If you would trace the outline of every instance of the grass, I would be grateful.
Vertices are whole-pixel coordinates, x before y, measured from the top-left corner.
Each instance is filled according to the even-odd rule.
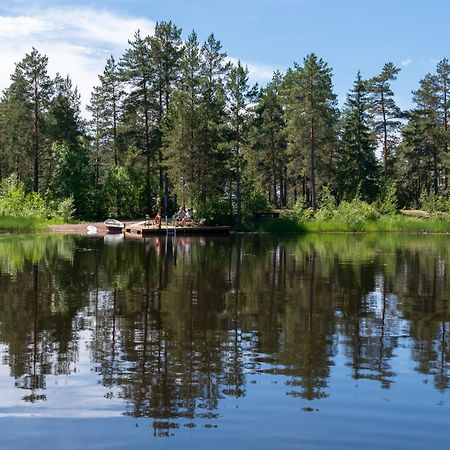
[[[41,218],[29,217],[19,218],[21,217],[4,216],[0,216],[0,231],[18,231],[22,232],[33,231],[37,231],[45,229],[48,225],[53,224],[62,223],[62,221],[54,220],[45,220]]]
[[[304,233],[359,232],[396,232],[419,233],[450,233],[450,220],[446,220],[441,218],[428,218],[410,217],[397,214],[399,215],[392,215],[382,216],[378,219],[356,223],[351,223],[341,220],[322,220],[314,219],[306,221],[300,221],[294,218],[287,217],[268,219],[260,223],[258,230],[260,232],[275,233]]]

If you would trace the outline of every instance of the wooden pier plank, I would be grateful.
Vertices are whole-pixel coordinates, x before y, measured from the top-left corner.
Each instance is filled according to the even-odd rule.
[[[231,230],[229,226],[206,226],[184,227],[177,227],[171,226],[158,228],[154,227],[147,227],[140,224],[132,224],[125,227],[125,232],[131,234],[135,234],[143,236],[143,237],[151,235],[162,235],[167,234],[174,235],[175,233],[178,235],[203,235],[208,234],[212,235],[217,234],[223,235],[224,234],[229,234]]]

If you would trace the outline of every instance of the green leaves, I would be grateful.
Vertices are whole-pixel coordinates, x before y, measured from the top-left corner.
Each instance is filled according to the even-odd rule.
[[[338,156],[336,176],[336,188],[339,198],[353,198],[356,194],[359,185],[360,193],[365,200],[371,201],[375,199],[379,186],[380,168],[375,154],[376,144],[376,138],[371,128],[373,116],[370,111],[368,84],[358,72],[353,88],[347,96],[341,120],[341,143],[342,149]]]

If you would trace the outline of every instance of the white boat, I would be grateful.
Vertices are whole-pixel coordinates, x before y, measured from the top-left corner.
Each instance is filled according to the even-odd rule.
[[[107,228],[109,233],[122,233],[123,230],[125,225],[121,222],[115,219],[107,219],[104,223],[104,224]]]

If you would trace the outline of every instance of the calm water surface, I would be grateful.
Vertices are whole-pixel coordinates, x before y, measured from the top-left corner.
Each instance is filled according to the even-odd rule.
[[[37,449],[133,448],[158,449],[449,449],[450,444],[450,237],[324,235],[279,239],[266,237],[220,238],[179,238],[120,241],[64,236],[1,236],[0,244],[0,448]]]

